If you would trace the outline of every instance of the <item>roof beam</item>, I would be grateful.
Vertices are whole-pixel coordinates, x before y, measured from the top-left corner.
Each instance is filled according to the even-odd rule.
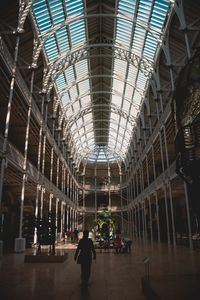
[[[136,119],[135,117],[128,114],[127,112],[120,108],[115,105],[111,104],[110,105],[106,104],[96,104],[94,105],[90,105],[80,110],[76,113],[70,116],[71,117],[67,119],[67,124],[64,130],[64,135],[66,135],[69,129],[78,119],[87,114],[92,112],[94,109],[95,108],[101,108],[101,111],[110,111],[128,120],[128,123],[129,121],[131,125],[135,125]],[[60,124],[61,125],[62,121]]]
[[[149,78],[152,76],[153,68],[153,62],[145,57],[141,57],[131,51],[122,45],[118,45],[117,43],[113,44],[108,42],[108,43],[87,44],[68,51],[67,54],[63,55],[58,59],[51,64],[49,64],[49,69],[44,75],[42,93],[50,92],[51,88],[52,88],[55,81],[59,76],[63,72],[69,67],[82,60],[88,58],[88,51],[92,49],[98,48],[105,49],[112,49],[114,58],[123,60],[134,66],[139,69],[145,76]]]

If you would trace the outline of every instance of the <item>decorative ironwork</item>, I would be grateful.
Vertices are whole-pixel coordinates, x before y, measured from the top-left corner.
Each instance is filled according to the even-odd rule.
[[[152,76],[153,68],[153,62],[143,57],[141,57],[127,49],[121,45],[111,43],[108,39],[107,44],[105,40],[104,43],[90,44],[83,45],[79,48],[70,50],[67,54],[61,55],[61,57],[53,62],[53,63],[49,65],[49,69],[44,78],[42,91],[45,92],[49,91],[52,88],[53,84],[60,74],[70,66],[76,63],[85,58],[88,58],[88,51],[92,49],[99,48],[111,49],[113,52],[113,57],[123,60],[131,64],[140,70],[145,76],[149,78]]]

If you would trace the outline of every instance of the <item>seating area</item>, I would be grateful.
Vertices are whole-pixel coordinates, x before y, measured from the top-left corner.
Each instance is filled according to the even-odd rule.
[[[177,243],[178,245],[182,245],[188,247],[189,245],[189,239],[188,235],[184,234],[177,234]],[[200,233],[196,233],[192,235],[192,240],[194,250],[195,249],[200,250]]]
[[[98,240],[96,241],[95,242],[95,249],[100,249],[102,252],[103,248],[104,250],[109,249],[107,250],[111,249],[114,249],[113,241],[110,241],[108,244],[107,241],[102,240]]]
[[[115,243],[115,238],[113,241],[113,239],[111,240],[97,240],[94,242],[95,248],[95,249],[100,250],[101,254],[103,252],[107,252],[111,251],[117,253],[126,253],[130,252],[130,249],[128,245],[131,241],[130,248],[132,243],[132,241],[131,240],[127,241],[128,240],[122,240],[120,245]]]

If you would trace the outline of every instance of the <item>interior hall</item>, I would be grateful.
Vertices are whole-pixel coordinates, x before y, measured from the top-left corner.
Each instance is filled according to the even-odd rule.
[[[100,300],[199,300],[200,262],[200,1],[191,0],[0,0],[0,299],[5,300],[77,300],[81,299]],[[89,237],[96,252],[96,260],[92,260],[90,277],[87,288],[82,288],[80,276],[82,267],[73,260],[77,247],[83,239],[85,230],[89,231]]]

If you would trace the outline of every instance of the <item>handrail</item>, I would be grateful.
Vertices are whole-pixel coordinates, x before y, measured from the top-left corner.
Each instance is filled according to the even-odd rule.
[[[32,181],[36,183],[40,183],[42,185],[47,189],[52,192],[54,196],[59,198],[66,202],[66,203],[72,207],[76,207],[75,203],[73,202],[60,190],[51,182],[41,173],[39,171],[39,179],[38,176],[38,172],[37,168],[28,161],[27,164],[27,174]],[[21,152],[16,149],[11,143],[8,143],[6,159],[23,173],[23,169],[24,157]],[[3,142],[3,138],[0,134],[0,149],[2,148]]]
[[[80,186],[78,182],[71,171],[58,146],[53,137],[48,127],[46,125],[46,132],[47,138],[52,146],[54,146],[54,148],[56,155],[60,158],[62,163],[64,163],[67,170],[68,171],[75,182],[77,186]],[[0,37],[0,54],[9,71],[12,72],[13,60],[12,56],[11,56],[7,47],[1,36]],[[21,92],[24,97],[25,101],[29,104],[30,94],[30,92],[20,73],[18,69],[16,71],[16,83]],[[37,105],[34,100],[33,102],[32,100],[32,111],[34,116],[38,122],[39,123],[41,122],[42,118],[41,114]]]
[[[159,177],[158,176],[154,182],[153,182],[146,188],[135,198],[128,204],[129,209],[133,207],[136,203],[138,203],[142,201],[148,196],[153,193],[161,187],[170,180],[171,180],[179,175],[176,174],[176,162],[173,162],[169,167],[169,168],[164,171]]]
[[[172,103],[168,102],[160,118],[157,122],[155,127],[150,137],[147,142],[146,146],[144,147],[140,156],[136,164],[135,169],[135,170],[140,167],[141,162],[144,160],[145,156],[149,151],[155,140],[160,131],[160,129],[165,121],[166,121],[169,116],[171,112],[171,104]],[[128,185],[133,176],[133,172],[129,177],[127,182],[126,185]]]
[[[84,186],[84,190],[87,191],[111,191],[111,192],[115,191],[119,191],[120,189],[120,188],[117,184],[116,186],[114,185],[109,185],[97,186],[86,184]]]
[[[106,211],[114,212],[118,212],[127,211],[127,207],[125,206],[121,206],[117,207],[119,206],[103,207],[97,207],[97,209],[94,208],[96,207],[89,207],[79,206],[78,209],[79,212],[86,213],[90,213],[101,212],[105,210],[106,208]]]

